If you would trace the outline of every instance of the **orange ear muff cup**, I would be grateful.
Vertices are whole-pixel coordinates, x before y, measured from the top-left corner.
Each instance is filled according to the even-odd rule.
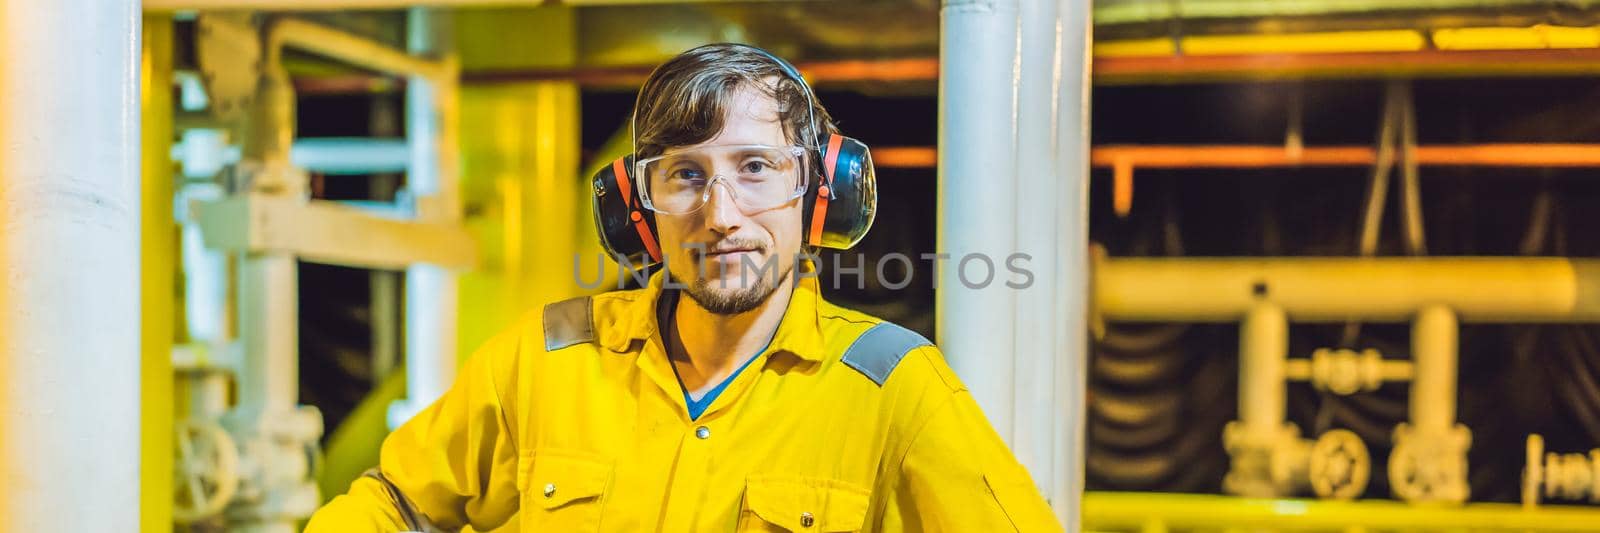
[[[632,201],[634,191],[628,174],[625,157],[616,159],[612,164],[613,170],[622,191],[624,201],[630,211],[629,218],[633,221],[635,228],[651,259],[658,262],[662,260],[658,244],[644,218]]]
[[[822,181],[817,190],[817,195],[808,238],[808,243],[815,246],[822,246],[822,235],[826,220],[829,199],[839,153],[843,138],[837,134],[831,134],[826,152]]]

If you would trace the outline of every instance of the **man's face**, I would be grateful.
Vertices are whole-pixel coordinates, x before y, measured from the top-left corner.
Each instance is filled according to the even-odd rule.
[[[705,309],[714,313],[732,315],[752,310],[762,304],[792,273],[801,244],[802,200],[797,198],[777,207],[756,212],[746,212],[736,203],[729,181],[718,180],[712,184],[705,204],[696,212],[679,215],[655,214],[669,273],[686,287],[685,292]],[[778,102],[758,91],[746,88],[739,91],[726,111],[722,129],[714,138],[695,146],[755,144],[773,146],[791,145],[781,125]],[[707,175],[736,176],[739,161],[735,160],[715,160]],[[669,151],[686,147],[670,147]]]

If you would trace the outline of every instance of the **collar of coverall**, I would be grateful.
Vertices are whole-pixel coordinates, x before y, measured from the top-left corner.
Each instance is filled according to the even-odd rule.
[[[796,282],[787,307],[770,346],[769,352],[787,352],[808,361],[819,362],[826,358],[826,347],[821,334],[819,313],[822,302],[815,264],[809,259],[802,259],[797,265],[805,275]],[[656,316],[657,301],[661,295],[665,276],[664,267],[653,274],[648,285],[631,301],[625,304],[624,316],[617,320],[612,328],[602,328],[597,332],[603,345],[618,353],[626,353],[633,340],[645,340],[656,334],[658,327]]]

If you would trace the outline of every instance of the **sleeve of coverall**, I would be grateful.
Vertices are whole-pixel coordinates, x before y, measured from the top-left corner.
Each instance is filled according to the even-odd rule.
[[[968,391],[961,389],[952,392],[914,437],[901,465],[900,478],[887,504],[895,519],[885,523],[885,531],[897,530],[929,532],[1014,531],[1025,533],[1062,531],[1062,527],[1026,471],[993,429]]]
[[[459,373],[451,388],[441,398],[389,435],[382,444],[379,471],[355,480],[346,494],[338,496],[314,514],[305,530],[309,533],[353,533],[431,530],[429,526],[453,530],[469,524],[478,530],[492,529],[506,521],[517,508],[515,431],[509,425],[510,410],[501,400],[511,401],[516,369],[518,337],[515,330],[496,337],[473,355]]]

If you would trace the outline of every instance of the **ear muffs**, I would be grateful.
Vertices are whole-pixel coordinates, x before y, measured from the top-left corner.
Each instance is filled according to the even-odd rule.
[[[815,181],[809,185],[805,196],[804,223],[807,233],[805,242],[814,246],[843,250],[850,248],[862,240],[874,221],[876,208],[876,189],[875,172],[868,147],[858,140],[837,134],[830,134],[828,141],[820,154],[821,165],[820,172],[814,172]]]
[[[637,258],[639,264],[657,263],[663,260],[656,236],[656,224],[654,214],[642,207],[635,180],[629,175],[633,168],[634,156],[628,155],[614,161],[597,172],[592,181],[593,214],[598,234],[607,253],[614,257]]]
[[[806,244],[840,250],[849,249],[862,240],[874,222],[876,209],[876,189],[875,172],[868,147],[855,139],[832,133],[820,154],[821,167],[813,175],[802,201],[802,225]],[[634,158],[630,155],[618,159],[600,169],[592,179],[593,212],[596,228],[606,252],[615,257],[624,257],[641,264],[661,262],[662,258],[654,215],[641,205],[636,181],[631,175]]]

